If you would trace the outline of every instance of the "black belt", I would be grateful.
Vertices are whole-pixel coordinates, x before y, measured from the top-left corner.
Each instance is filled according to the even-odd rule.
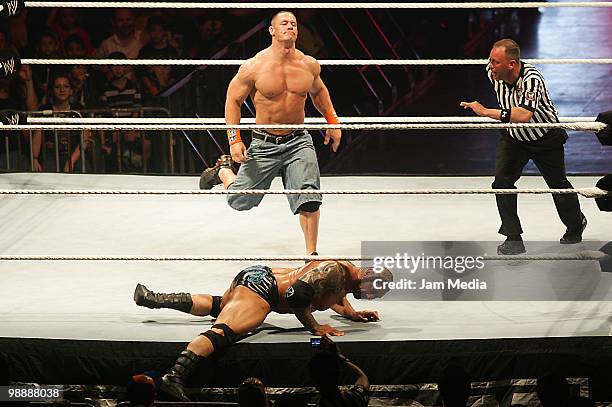
[[[296,137],[304,134],[304,130],[296,130],[286,135],[274,135],[269,133],[265,133],[260,131],[252,131],[252,137],[267,142],[275,144],[282,144],[286,143],[290,141]]]

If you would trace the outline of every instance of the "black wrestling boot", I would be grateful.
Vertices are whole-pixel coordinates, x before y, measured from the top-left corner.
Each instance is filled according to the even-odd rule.
[[[189,350],[185,349],[180,355],[174,365],[167,374],[164,375],[161,380],[160,389],[161,390],[172,397],[181,401],[189,402],[190,400],[185,393],[184,384],[185,380],[197,365],[204,358]]]
[[[217,161],[214,166],[203,171],[200,178],[199,186],[201,190],[210,189],[214,186],[223,183],[219,177],[219,171],[223,168],[232,169],[232,161],[231,156],[227,155],[222,155]]]
[[[521,254],[526,252],[524,244],[520,235],[516,236],[510,236],[501,244],[497,248],[497,255],[516,255]]]
[[[160,293],[155,293],[149,290],[143,285],[139,283],[135,288],[134,299],[137,305],[153,309],[166,308],[173,309],[187,313],[191,313],[191,309],[193,305],[192,299],[190,293],[174,293],[170,294]]]
[[[560,240],[560,244],[574,244],[582,242],[582,235],[587,225],[587,219],[583,214],[582,216],[580,228],[581,229],[572,231],[568,229]]]

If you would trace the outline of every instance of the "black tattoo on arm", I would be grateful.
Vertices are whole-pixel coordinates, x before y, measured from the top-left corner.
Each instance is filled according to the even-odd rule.
[[[346,272],[344,267],[336,261],[324,261],[317,266],[300,277],[300,280],[309,284],[314,290],[314,296],[320,297],[332,293],[338,293],[345,289],[346,281]]]

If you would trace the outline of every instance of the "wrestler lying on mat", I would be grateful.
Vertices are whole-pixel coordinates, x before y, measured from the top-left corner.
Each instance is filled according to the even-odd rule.
[[[173,367],[162,379],[162,390],[178,399],[188,401],[184,388],[184,380],[202,359],[221,353],[239,337],[246,334],[260,326],[270,312],[294,313],[300,322],[313,334],[338,336],[344,333],[328,325],[321,325],[313,318],[312,311],[331,309],[350,320],[364,322],[380,320],[377,311],[356,311],[347,300],[346,293],[352,293],[357,298],[372,299],[381,297],[388,291],[375,289],[375,280],[392,281],[394,276],[388,270],[378,273],[370,269],[360,268],[346,261],[314,261],[295,269],[251,266],[238,273],[222,297],[205,294],[192,295],[187,293],[171,294],[153,293],[140,283],[136,287],[134,298],[137,304],[150,308],[170,308],[200,316],[210,315],[216,318],[216,323],[207,331],[197,336],[180,355]]]

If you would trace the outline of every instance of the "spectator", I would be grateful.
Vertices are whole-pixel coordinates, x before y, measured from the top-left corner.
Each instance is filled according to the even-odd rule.
[[[369,381],[365,373],[357,366],[351,362],[342,354],[337,346],[327,337],[322,337],[321,340],[324,350],[315,354],[309,363],[310,376],[319,392],[320,392],[320,398],[319,405],[323,407],[367,406],[369,401],[369,390],[370,386]],[[357,380],[349,389],[345,390],[338,389],[340,370],[341,367],[346,367],[357,375]]]
[[[170,59],[177,58],[178,54],[176,49],[168,43],[168,27],[164,17],[157,15],[151,15],[148,20],[146,30],[149,37],[149,42],[143,47],[140,49],[138,57],[141,59]]]
[[[109,69],[111,74],[111,78],[105,85],[100,99],[103,105],[113,109],[126,108],[141,107],[141,94],[136,83],[128,78],[128,66],[124,65],[112,65]],[[120,52],[115,52],[107,56],[110,59],[127,59],[126,55]]]
[[[60,130],[54,132],[46,131],[43,136],[40,130],[34,130],[34,156],[36,160],[42,151],[40,145],[44,150],[45,156],[43,166],[44,170],[51,171],[58,168],[60,172],[70,173],[82,170],[81,139],[81,132]],[[64,112],[83,109],[81,105],[71,102],[73,91],[73,87],[69,75],[65,74],[57,74],[52,81],[52,92],[51,103],[42,105],[38,108],[43,111]],[[83,140],[84,148],[87,149],[89,142],[89,132],[83,129]],[[90,169],[90,164],[85,166]]]
[[[57,58],[61,56],[61,51],[58,38],[52,31],[47,30],[42,33],[40,37],[37,49],[35,54],[35,58]]]
[[[165,60],[178,58],[178,51],[168,43],[168,32],[166,23],[162,16],[152,15],[149,19],[147,25],[147,32],[150,38],[150,42],[139,51],[138,59],[161,59]],[[143,85],[144,94],[147,99],[157,96],[160,91],[171,84],[173,80],[172,66],[162,65],[157,65],[153,66],[145,67],[139,70]]]
[[[159,95],[163,91],[172,85],[176,80],[176,76],[174,75],[174,71],[171,66],[163,65],[149,66],[145,75],[142,77],[143,101],[143,105],[148,106],[164,106],[164,102]]]
[[[191,24],[189,20],[174,16],[173,18],[168,20],[168,43],[177,51],[177,59],[189,58],[188,47],[186,43],[186,33]],[[187,66],[173,66],[172,75],[178,79],[183,77],[193,71],[193,67]]]
[[[120,8],[115,10],[112,23],[114,33],[103,41],[98,50],[99,57],[107,57],[116,52],[121,52],[130,59],[136,59],[140,50],[143,45],[143,31],[135,29],[134,17],[131,9]]]
[[[69,37],[74,36],[78,37],[84,49],[84,55],[91,55],[93,51],[89,33],[84,28],[79,25],[80,16],[77,9],[73,8],[53,8],[47,19],[47,25],[52,31],[56,33],[62,48],[66,49],[66,41]]]
[[[152,407],[155,400],[156,394],[156,386],[155,379],[149,375],[149,371],[142,374],[132,376],[131,380],[128,383],[126,388],[129,405],[135,407]]]
[[[42,103],[44,104],[48,103],[49,90],[50,80],[54,77],[57,70],[50,65],[35,65],[32,69],[34,83],[37,94]],[[43,59],[61,58],[61,50],[59,46],[59,41],[55,34],[51,31],[45,31],[40,36],[36,52],[35,52],[34,58]]]
[[[442,398],[443,407],[466,407],[471,390],[471,382],[468,374],[461,365],[455,364],[450,364],[444,368],[438,383],[438,389],[441,394]]]
[[[123,133],[113,132],[108,139],[103,133],[101,142],[102,150],[105,155],[106,172],[113,172],[119,170],[116,156],[121,155],[122,168],[130,170],[144,168],[143,153],[145,161],[149,159],[151,148],[150,140],[143,140],[139,132],[131,130]],[[102,104],[111,109],[128,109],[141,107],[141,94],[136,83],[128,78],[128,67],[123,65],[114,65],[110,67],[111,79],[105,84],[100,99]],[[125,117],[138,117],[138,112],[118,111],[114,116]],[[109,55],[109,59],[126,59],[126,55],[116,52]]]
[[[198,45],[191,49],[190,54],[192,58],[208,58],[227,45],[228,42],[224,23],[219,16],[201,15],[198,20]]]
[[[181,58],[188,53],[184,50],[186,49],[185,40],[184,26],[178,22],[174,21],[168,25],[168,42],[177,52],[179,58]]]
[[[537,395],[541,402],[543,407],[557,407],[565,405],[569,398],[569,387],[566,379],[554,373],[547,373],[537,379]]]
[[[78,103],[86,108],[93,108],[99,103],[100,93],[100,85],[105,82],[104,75],[98,70],[94,69],[90,66],[84,65],[75,65],[68,69],[73,87],[73,94],[72,101]],[[82,39],[77,35],[71,35],[64,40],[64,51],[67,58],[85,58],[87,57]]]
[[[238,391],[238,407],[266,407],[270,406],[264,386],[260,379],[253,377],[244,380],[240,385]]]
[[[69,58],[85,58],[87,55],[84,43],[81,37],[77,35],[70,35],[64,39],[63,43],[64,51],[65,56]]]
[[[73,92],[72,101],[81,105],[86,108],[94,108],[99,104],[101,92],[100,87],[105,81],[104,75],[92,68],[86,65],[74,65],[69,73],[73,87]]]

